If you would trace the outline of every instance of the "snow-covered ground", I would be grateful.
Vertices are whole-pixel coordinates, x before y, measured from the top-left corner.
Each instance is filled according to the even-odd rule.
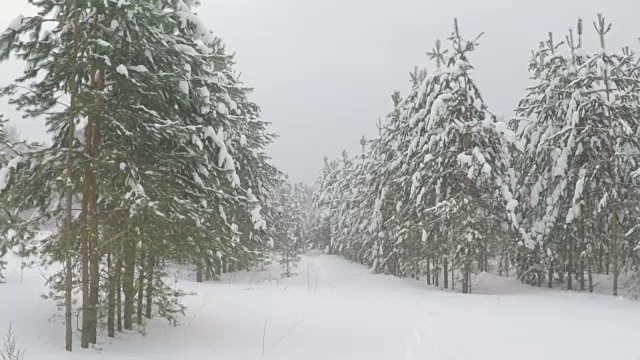
[[[441,291],[412,280],[370,274],[366,268],[337,257],[313,253],[303,257],[295,278],[280,280],[278,266],[261,271],[229,274],[220,282],[197,283],[191,280],[181,280],[179,286],[199,293],[184,300],[189,307],[180,327],[173,327],[160,320],[149,323],[144,337],[138,334],[120,336],[116,339],[101,338],[99,348],[67,354],[63,349],[64,330],[60,319],[49,320],[56,312],[54,304],[39,297],[46,289],[39,269],[27,269],[21,277],[18,264],[12,259],[6,273],[7,283],[0,285],[0,331],[5,332],[11,321],[18,338],[18,346],[27,350],[26,359],[102,359],[106,360],[177,359],[293,359],[297,360],[360,359],[374,360],[409,359],[489,359],[494,360],[541,359],[640,359],[640,303],[606,296],[538,289],[522,285],[514,280],[483,274],[475,279],[475,294],[469,295]]]

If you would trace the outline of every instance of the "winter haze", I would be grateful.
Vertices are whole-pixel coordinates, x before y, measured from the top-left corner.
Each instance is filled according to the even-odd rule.
[[[477,78],[489,107],[509,115],[525,92],[528,81],[527,69],[530,51],[553,30],[558,39],[564,38],[568,24],[574,24],[578,15],[586,20],[587,44],[596,42],[590,22],[602,11],[614,25],[607,44],[613,49],[625,44],[634,45],[638,42],[637,16],[640,12],[640,3],[636,0],[614,0],[606,2],[595,0],[469,0],[447,1],[407,0],[335,0],[313,1],[285,0],[203,0],[199,13],[213,31],[225,40],[230,49],[237,51],[237,70],[241,72],[244,82],[256,88],[253,99],[262,107],[264,119],[273,123],[271,130],[280,136],[270,150],[275,164],[297,181],[314,182],[324,156],[336,157],[345,149],[351,154],[360,153],[360,136],[372,137],[377,133],[376,122],[391,110],[390,94],[397,89],[404,95],[410,87],[408,73],[417,65],[431,67],[425,55],[435,39],[449,36],[453,17],[459,18],[462,29],[467,35],[484,32],[480,47],[473,55],[473,62],[477,69]],[[0,28],[4,29],[17,14],[34,12],[23,0],[3,0],[0,16]],[[18,126],[22,136],[39,141],[47,139],[42,124],[36,120],[19,120]],[[0,64],[0,83],[5,84],[20,74],[23,66],[15,62]],[[4,103],[0,103],[0,112],[15,120],[20,116]]]
[[[0,93],[8,96],[0,102],[0,360],[263,359],[294,360],[389,360],[640,359],[640,101],[640,0],[509,0],[0,0],[0,60]],[[9,103],[19,104],[30,119],[12,109]],[[37,144],[20,142],[16,132]]]

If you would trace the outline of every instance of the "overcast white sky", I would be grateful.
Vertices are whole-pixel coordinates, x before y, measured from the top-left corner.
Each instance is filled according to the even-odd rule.
[[[614,25],[609,42],[611,48],[626,44],[638,49],[640,0],[307,0],[203,0],[200,15],[237,55],[237,68],[246,83],[256,88],[253,99],[262,107],[264,119],[273,123],[271,130],[282,137],[269,149],[276,165],[297,181],[314,182],[324,156],[337,156],[344,148],[354,155],[360,151],[359,140],[362,135],[372,138],[377,132],[375,121],[390,111],[390,94],[396,89],[406,93],[409,87],[408,76],[414,65],[427,65],[425,53],[431,48],[435,39],[447,37],[451,30],[453,17],[459,18],[463,33],[469,38],[480,32],[486,33],[472,60],[477,69],[477,78],[488,104],[496,111],[510,114],[523,94],[528,82],[527,68],[530,51],[553,30],[558,38],[582,16],[585,20],[587,45],[595,45],[595,38],[591,23],[601,11]],[[4,103],[0,102],[0,112],[15,120],[22,135],[40,141],[46,139],[42,124],[36,120],[22,120]],[[33,13],[24,0],[1,0],[0,29],[4,29],[16,15]],[[19,74],[23,65],[12,62],[0,65],[0,83],[5,84]]]

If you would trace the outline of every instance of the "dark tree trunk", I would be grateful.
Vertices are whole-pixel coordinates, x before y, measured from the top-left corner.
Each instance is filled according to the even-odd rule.
[[[144,253],[142,253],[140,259],[139,274],[137,282],[137,293],[136,322],[138,325],[142,325],[143,314],[144,296],[145,273],[144,268]]]
[[[580,231],[581,243],[580,264],[579,268],[580,268],[579,272],[580,286],[580,290],[583,291],[585,290],[585,256],[586,252],[585,239],[585,221],[584,216],[581,218]],[[588,200],[588,195],[587,198]]]
[[[433,262],[434,262],[434,284],[437,288],[439,285],[439,273],[438,258],[436,257]]]
[[[593,283],[592,268],[590,258],[587,262],[588,280],[589,288],[589,292],[592,293],[593,291]]]
[[[80,237],[80,246],[82,269],[82,310],[82,321],[81,344],[81,348],[88,348],[90,340],[90,321],[91,317],[90,312],[91,303],[90,296],[90,267],[89,244],[88,221],[89,185],[87,181],[84,181],[84,191],[82,203],[81,217],[83,221],[83,228]],[[88,177],[89,167],[88,164],[85,168],[85,179]],[[91,122],[89,121],[85,130],[89,133],[91,126]],[[90,140],[87,141],[86,147],[90,147]],[[91,139],[89,135],[85,135],[87,139]]]
[[[599,246],[598,255],[598,272],[599,274],[603,274],[604,272],[603,257],[604,259],[604,246],[602,245]]]
[[[427,285],[431,285],[431,265],[429,257],[427,257],[426,262],[426,269]]]
[[[121,250],[118,250],[119,254],[116,261],[115,270],[115,277],[114,281],[115,285],[116,305],[116,328],[118,332],[122,332],[123,328],[122,315],[122,270],[123,262],[122,258],[123,256]],[[118,244],[123,244],[120,240]],[[120,247],[117,248],[120,249]]]
[[[562,283],[565,281],[565,271],[566,257],[566,250],[565,252],[563,248],[559,250],[562,252],[562,260],[559,265],[558,263],[556,268],[555,270],[559,277],[559,282]]]
[[[465,294],[469,292],[469,277],[468,275],[469,271],[468,267],[468,262],[466,259],[463,268],[463,277],[462,292]]]
[[[455,290],[455,257],[454,257],[451,262],[451,287],[452,291]]]
[[[569,291],[573,290],[573,286],[572,282],[573,278],[573,270],[574,272],[573,265],[573,239],[571,235],[567,238],[569,239],[568,258],[568,263],[566,271],[567,273],[567,288]]]
[[[508,278],[509,276],[509,254],[507,253],[504,260],[505,272],[505,274]]]
[[[542,286],[543,281],[543,277],[544,271],[542,269],[538,269],[540,270],[536,271],[537,275],[537,286],[540,287]]]
[[[91,175],[91,164],[87,162],[84,166],[83,195],[82,200],[81,217],[83,221],[80,239],[81,243],[80,245],[82,268],[82,321],[81,344],[81,348],[88,348],[92,338],[92,303],[90,286],[91,282],[91,278],[90,274],[91,268],[90,261],[91,255],[90,245],[91,239],[90,218],[89,209],[91,201],[91,185],[90,181]],[[88,120],[85,130],[85,137],[86,141],[85,148],[90,153],[92,138],[93,118],[91,115]],[[90,86],[94,87],[94,79],[92,79]],[[95,74],[95,68],[90,70]]]
[[[203,282],[203,278],[202,267],[199,265],[197,265],[196,270],[196,280],[198,283],[202,283]]]
[[[98,198],[97,171],[97,167],[96,160],[99,154],[100,142],[100,125],[101,121],[100,117],[104,109],[104,100],[100,94],[105,90],[105,71],[102,69],[98,71],[98,78],[97,113],[92,127],[91,140],[91,145],[88,149],[91,159],[91,168],[89,180],[89,188],[90,192],[89,203],[89,211],[90,241],[89,245],[90,249],[90,297],[91,309],[90,316],[89,341],[93,344],[97,344],[98,306],[99,302],[100,270],[101,254],[100,250],[98,214],[97,202]]]
[[[612,249],[613,265],[613,296],[618,296],[618,278],[619,274],[618,261],[618,255],[617,232],[617,206],[614,204],[612,208],[612,213],[611,236]]]
[[[609,246],[607,246],[607,250],[605,256],[605,274],[608,275],[610,274],[610,250],[611,250]]]
[[[580,290],[583,291],[586,289],[585,284],[585,263],[583,258],[581,258],[578,275],[580,280]]]
[[[124,329],[129,330],[133,330],[133,319],[135,291],[134,279],[135,277],[136,251],[135,240],[132,238],[128,238],[124,240],[125,244],[124,250],[125,258],[124,276],[122,281],[124,296],[124,311],[123,315],[124,325]]]
[[[446,256],[443,259],[443,283],[444,289],[448,289],[448,260]]]
[[[115,337],[115,278],[115,272],[112,264],[111,251],[107,255],[108,281],[108,295],[107,318],[107,329],[108,337]]]
[[[147,273],[147,277],[146,300],[146,308],[145,315],[147,319],[151,319],[152,315],[153,297],[153,284],[154,278],[155,260],[154,256],[150,253],[149,255]]]
[[[90,275],[91,279],[90,284],[90,301],[91,309],[90,315],[89,342],[96,345],[97,339],[98,306],[99,298],[100,270],[100,258],[98,246],[98,238],[97,229],[92,229],[92,241],[90,245],[91,254],[90,261]]]

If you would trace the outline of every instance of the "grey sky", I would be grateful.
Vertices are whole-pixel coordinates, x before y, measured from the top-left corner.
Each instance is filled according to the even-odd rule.
[[[324,156],[337,156],[344,148],[354,155],[360,151],[359,140],[362,135],[372,137],[377,133],[376,120],[391,110],[390,94],[396,89],[405,94],[409,87],[408,76],[414,65],[424,66],[428,64],[425,54],[432,46],[435,39],[448,37],[454,16],[459,18],[463,34],[469,37],[486,32],[472,60],[477,69],[477,78],[489,106],[508,115],[522,96],[528,83],[527,69],[530,52],[552,30],[560,39],[579,17],[585,18],[586,45],[596,45],[591,23],[601,11],[614,25],[609,41],[612,48],[626,44],[638,49],[640,0],[457,0],[453,1],[411,0],[204,0],[199,15],[237,54],[238,70],[243,73],[242,80],[256,88],[253,99],[262,107],[265,120],[273,122],[272,131],[282,136],[269,150],[276,165],[297,181],[314,182]],[[1,0],[0,29],[4,29],[17,13],[30,13],[25,0]],[[22,134],[36,140],[45,139],[41,124],[33,120],[21,120],[17,126]],[[0,83],[7,83],[23,66],[14,62],[0,65]],[[0,112],[15,118],[16,114],[0,102]]]

